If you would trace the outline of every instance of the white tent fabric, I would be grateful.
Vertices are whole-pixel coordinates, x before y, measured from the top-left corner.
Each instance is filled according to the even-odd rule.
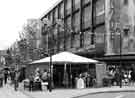
[[[53,55],[52,56],[52,62],[55,63],[98,63],[98,61],[96,60],[90,59],[85,57],[79,56],[75,54],[68,52],[63,52]],[[50,61],[50,57],[47,57],[33,62],[30,64],[43,63],[49,63]]]

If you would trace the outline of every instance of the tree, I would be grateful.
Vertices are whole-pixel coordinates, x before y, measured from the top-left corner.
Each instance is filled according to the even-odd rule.
[[[31,59],[34,60],[39,58],[38,53],[38,51],[36,51],[40,48],[41,34],[41,24],[39,20],[37,19],[30,19],[26,22],[28,23],[23,26],[23,32],[25,33],[21,33],[23,37],[20,38],[25,38],[25,41],[23,41],[23,45],[25,48],[25,54],[27,54],[27,59]]]

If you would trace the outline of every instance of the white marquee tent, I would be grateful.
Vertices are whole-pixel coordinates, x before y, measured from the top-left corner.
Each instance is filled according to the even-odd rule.
[[[98,61],[96,60],[90,59],[85,57],[79,56],[70,52],[62,52],[54,55],[52,55],[51,59],[53,64],[60,63],[72,63],[70,64],[75,63],[98,63]],[[35,61],[29,64],[45,63],[49,63],[50,61],[50,57],[48,57],[38,60]]]

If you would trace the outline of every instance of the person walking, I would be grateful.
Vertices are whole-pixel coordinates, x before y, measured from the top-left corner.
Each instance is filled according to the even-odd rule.
[[[32,72],[29,77],[29,91],[32,91],[34,83],[34,77]]]
[[[20,74],[20,73],[17,69],[15,73],[15,78],[14,87],[15,91],[17,91],[19,86],[19,82],[18,81]]]
[[[15,80],[15,70],[13,69],[12,68],[10,72],[11,84],[14,84]]]
[[[0,70],[0,87],[3,87],[3,76],[4,78],[2,70]]]
[[[8,70],[4,70],[4,83],[7,84],[8,74]]]
[[[135,84],[135,73],[134,69],[131,73],[131,86],[134,86]]]

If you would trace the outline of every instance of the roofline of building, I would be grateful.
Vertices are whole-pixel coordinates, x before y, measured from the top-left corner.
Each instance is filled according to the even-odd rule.
[[[39,18],[40,19],[41,19],[46,15],[52,10],[60,3],[64,0],[57,0],[54,4],[43,13]]]

